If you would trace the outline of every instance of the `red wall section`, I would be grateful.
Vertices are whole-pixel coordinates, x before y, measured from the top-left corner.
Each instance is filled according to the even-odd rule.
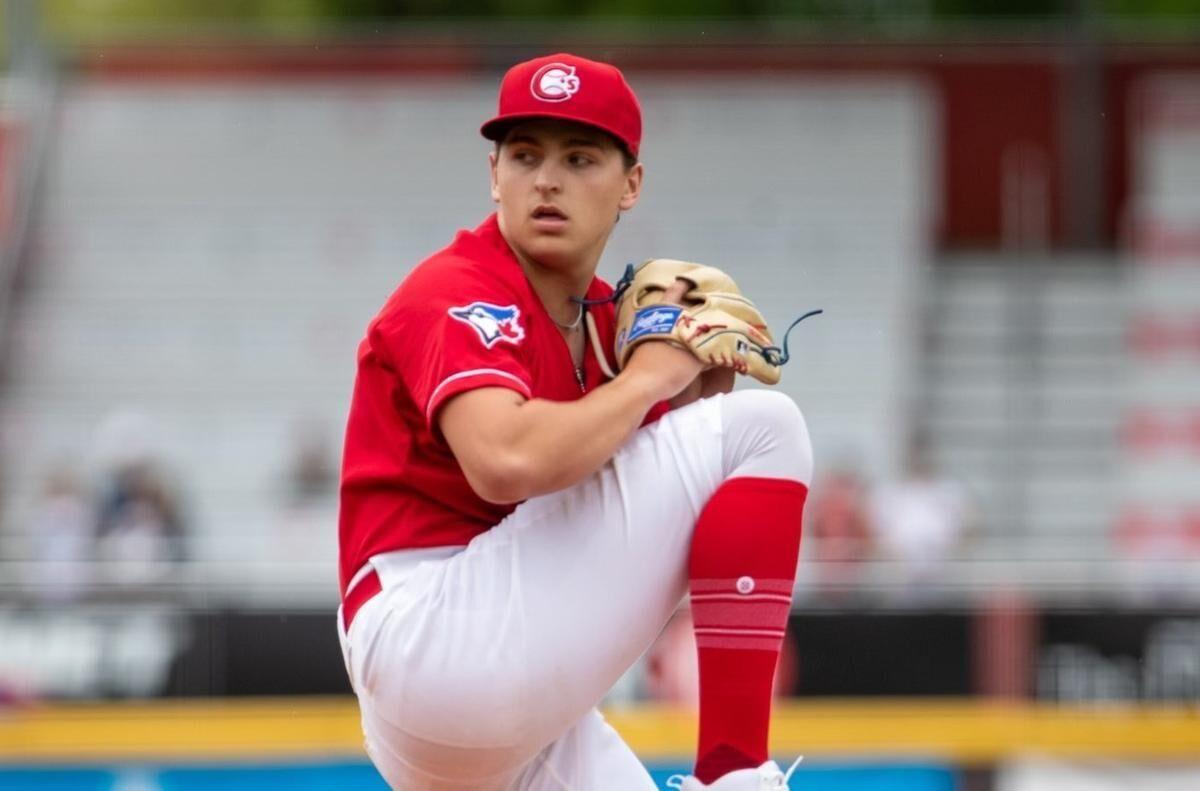
[[[942,125],[944,226],[940,235],[944,246],[986,248],[996,247],[1002,239],[1004,188],[1002,172],[1006,153],[1023,146],[1045,154],[1049,191],[1051,242],[1061,238],[1058,125],[1056,112],[1058,87],[1055,67],[1048,63],[959,63],[931,68],[942,98]]]

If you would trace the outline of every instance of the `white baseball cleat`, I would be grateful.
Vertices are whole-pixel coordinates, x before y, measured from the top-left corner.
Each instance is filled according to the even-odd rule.
[[[708,786],[692,776],[675,775],[667,780],[667,787],[679,791],[786,791],[789,787],[788,782],[799,764],[804,759],[801,755],[784,773],[774,761],[768,761],[755,769],[746,769],[727,773]]]

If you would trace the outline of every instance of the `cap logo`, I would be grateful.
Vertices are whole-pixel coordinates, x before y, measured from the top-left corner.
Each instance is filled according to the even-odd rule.
[[[535,98],[549,102],[561,102],[569,99],[580,89],[580,79],[575,73],[575,67],[561,63],[555,62],[545,65],[536,71],[531,81],[531,91]]]

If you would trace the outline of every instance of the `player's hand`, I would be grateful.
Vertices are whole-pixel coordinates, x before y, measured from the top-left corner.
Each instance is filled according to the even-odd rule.
[[[676,409],[700,399],[721,393],[728,393],[733,390],[737,372],[731,367],[710,367],[701,371],[683,390],[670,400],[671,409]],[[677,280],[665,293],[664,301],[682,305],[686,304],[684,297],[689,287],[687,281]]]
[[[735,383],[736,373],[734,369],[722,366],[705,369],[683,390],[669,401],[671,409],[676,409],[694,402],[721,393],[728,393],[732,391]]]
[[[647,341],[634,350],[625,369],[650,380],[658,393],[658,400],[668,400],[674,398],[699,382],[704,366],[692,352],[667,341]],[[664,293],[663,302],[681,305],[685,304],[684,297],[690,285],[684,280],[677,280]]]

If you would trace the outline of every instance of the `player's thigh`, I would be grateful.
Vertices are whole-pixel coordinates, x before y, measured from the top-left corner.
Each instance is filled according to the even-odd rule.
[[[514,785],[514,791],[614,791],[656,791],[657,787],[642,763],[612,727],[593,709],[558,739],[535,757],[520,775]]]
[[[373,764],[391,788],[406,791],[511,791],[530,758],[529,752],[505,748],[460,747],[426,740],[393,723],[393,717],[383,716],[373,702],[359,694],[365,747]]]

